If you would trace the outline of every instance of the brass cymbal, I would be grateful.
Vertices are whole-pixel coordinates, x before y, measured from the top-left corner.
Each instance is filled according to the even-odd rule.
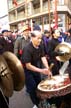
[[[3,55],[9,67],[12,72],[12,76],[14,85],[14,90],[19,91],[24,87],[24,83],[25,79],[24,70],[22,65],[20,61],[16,56],[17,55],[12,54],[14,53],[9,52],[5,52],[4,54],[3,52]]]
[[[13,93],[13,82],[10,69],[9,68],[3,56],[1,54],[0,57],[0,89],[3,94],[8,97],[11,97]]]
[[[61,43],[55,48],[55,52],[59,52],[60,55],[57,56],[56,59],[62,62],[64,62],[70,59],[71,57],[71,45],[69,43],[63,42]]]

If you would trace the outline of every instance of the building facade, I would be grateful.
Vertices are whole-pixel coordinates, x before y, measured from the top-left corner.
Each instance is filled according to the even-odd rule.
[[[57,23],[59,28],[65,30],[69,29],[68,28],[68,25],[71,21],[71,0],[8,0],[8,14],[10,27],[12,30],[16,29],[20,29],[25,23],[30,24],[31,28],[32,26],[32,21],[35,20],[35,22],[41,26],[42,30],[47,29],[50,27],[53,27],[54,26],[56,21],[55,21],[57,17]]]

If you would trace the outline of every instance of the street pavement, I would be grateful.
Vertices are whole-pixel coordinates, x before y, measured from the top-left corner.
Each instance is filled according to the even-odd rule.
[[[15,90],[13,94],[11,98],[10,96],[9,108],[33,108],[33,105],[30,98],[29,99],[29,94],[26,93],[25,86],[21,91],[17,92]]]

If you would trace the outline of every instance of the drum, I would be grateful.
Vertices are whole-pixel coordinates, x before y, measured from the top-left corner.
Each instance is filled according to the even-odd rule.
[[[69,79],[69,75],[67,74],[63,74],[65,75],[58,75],[54,76],[50,79],[46,79],[40,82],[37,87],[37,96],[41,98],[41,99],[45,99],[54,97],[63,96],[67,94],[71,93],[71,80]]]

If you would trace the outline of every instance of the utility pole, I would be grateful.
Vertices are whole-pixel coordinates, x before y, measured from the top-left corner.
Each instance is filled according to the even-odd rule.
[[[49,30],[51,27],[51,21],[50,10],[50,0],[48,0],[48,9],[49,21]]]
[[[57,0],[55,0],[55,7],[54,14],[55,22],[55,26],[58,27],[58,18],[57,7]]]

